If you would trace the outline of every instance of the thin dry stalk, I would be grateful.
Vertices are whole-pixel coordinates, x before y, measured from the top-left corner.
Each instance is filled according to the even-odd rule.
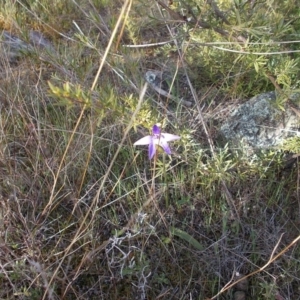
[[[263,271],[271,264],[279,258],[293,246],[300,240],[300,235],[295,239],[287,246],[281,251],[276,255],[274,257],[274,254],[279,245],[280,242],[282,238],[283,234],[282,234],[279,239],[275,246],[267,263],[263,266],[257,270],[252,272],[249,274],[243,277],[232,283],[227,283],[224,288],[221,289],[216,295],[209,299],[211,300],[215,299],[220,296],[220,295],[234,286],[238,283],[254,275]]]

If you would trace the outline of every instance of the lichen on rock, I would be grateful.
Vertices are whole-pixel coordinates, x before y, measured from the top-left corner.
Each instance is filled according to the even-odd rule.
[[[226,121],[221,127],[221,133],[227,141],[231,141],[235,144],[241,144],[252,149],[259,148],[268,148],[276,146],[280,144],[288,137],[297,135],[299,133],[291,128],[299,121],[299,117],[290,106],[286,105],[284,111],[277,109],[275,104],[276,96],[276,92],[268,92],[254,97],[234,110]]]

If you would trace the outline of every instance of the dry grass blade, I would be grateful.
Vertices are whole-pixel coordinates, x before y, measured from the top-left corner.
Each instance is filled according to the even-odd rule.
[[[231,288],[245,280],[252,277],[258,273],[259,273],[265,270],[269,265],[273,263],[278,259],[292,247],[300,240],[300,236],[299,236],[295,239],[287,246],[276,255],[274,257],[274,254],[279,245],[282,238],[282,236],[281,236],[274,248],[272,253],[268,261],[265,265],[245,276],[239,279],[232,283],[230,283],[220,290],[216,295],[209,299],[213,300],[217,298],[226,291]]]
[[[299,139],[288,140],[279,148],[270,148],[270,139],[266,138],[266,148],[252,149],[251,154],[244,145],[245,133],[234,140],[223,134],[222,128],[240,107],[256,110],[249,99],[261,97],[271,90],[276,106],[287,109],[295,118],[289,122],[278,113],[278,119],[293,126],[290,130],[282,130],[274,123],[255,127],[239,118],[236,127],[247,124],[252,131],[297,134],[300,127],[296,119],[297,115],[299,82],[299,41],[295,41],[295,32],[300,32],[299,9],[295,1],[274,2],[234,1],[180,0],[176,1],[88,0],[78,1],[18,0],[0,2],[0,234],[0,299],[155,299],[206,299],[229,298],[234,300],[257,299],[299,299],[299,229],[300,211],[298,154],[300,150]],[[287,167],[283,166],[288,157],[293,158]],[[258,108],[265,112],[266,106]]]

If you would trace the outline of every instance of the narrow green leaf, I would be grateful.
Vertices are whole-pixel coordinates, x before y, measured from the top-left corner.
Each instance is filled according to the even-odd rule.
[[[195,248],[198,250],[202,251],[203,250],[203,246],[194,238],[186,232],[182,230],[172,227],[171,230],[171,234],[180,238],[186,241],[190,244]]]

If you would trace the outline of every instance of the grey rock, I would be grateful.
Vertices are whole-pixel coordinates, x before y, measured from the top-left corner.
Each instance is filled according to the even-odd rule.
[[[50,52],[54,52],[55,50],[52,45],[50,41],[44,37],[44,36],[41,32],[32,30],[30,30],[29,35],[29,37],[30,43],[34,46],[39,48],[48,50]]]
[[[3,56],[7,58],[10,62],[13,61],[18,58],[23,54],[21,53],[27,52],[32,50],[32,46],[22,40],[16,36],[12,34],[7,31],[3,31],[0,38],[0,50],[1,56]]]
[[[287,138],[292,136],[299,135],[299,132],[293,128],[298,122],[299,125],[299,117],[292,108],[288,105],[285,106],[285,111],[277,109],[275,104],[276,98],[276,92],[269,92],[267,93],[261,94],[252,98],[245,103],[234,109],[230,116],[221,127],[220,131],[222,136],[228,141],[230,141],[236,145],[242,145],[251,149],[260,148],[268,148],[276,146],[282,143]],[[296,94],[293,97],[295,101],[300,96]]]
[[[49,52],[54,52],[54,49],[50,41],[45,38],[41,32],[31,30],[29,33],[29,43],[26,42],[14,35],[9,32],[4,30],[0,36],[0,53],[2,57],[7,58],[9,62],[14,62],[25,53],[33,52],[37,49],[45,49]]]

